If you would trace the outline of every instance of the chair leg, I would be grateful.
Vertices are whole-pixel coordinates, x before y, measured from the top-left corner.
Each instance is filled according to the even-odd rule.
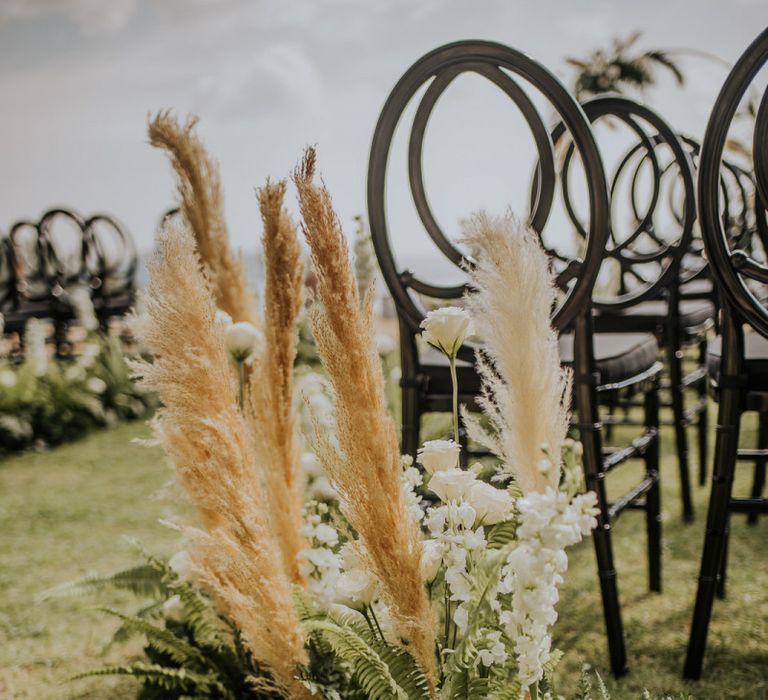
[[[402,450],[403,454],[411,455],[415,461],[419,447],[420,431],[420,414],[418,390],[414,387],[403,386],[402,391]]]
[[[698,382],[698,398],[705,401],[703,406],[699,414],[697,427],[698,435],[699,471],[699,486],[705,486],[707,477],[708,441],[709,407],[706,401],[707,395],[707,380],[704,378]],[[707,340],[705,336],[699,344],[699,365],[706,368]]]
[[[684,421],[684,400],[682,386],[682,352],[673,336],[666,340],[670,379],[670,385],[680,478],[683,518],[685,522],[691,522],[694,517],[693,505],[691,494],[686,427]]]
[[[661,514],[659,468],[659,408],[658,377],[654,379],[652,388],[645,394],[645,418],[646,430],[655,432],[654,440],[645,453],[646,476],[653,479],[654,483],[646,496],[646,521],[648,544],[648,557],[649,589],[654,592],[661,592],[661,571],[662,567],[661,554]]]
[[[726,578],[728,562],[730,535],[730,513],[726,517],[726,523],[723,536],[722,550],[718,570],[716,593],[717,599],[724,600],[726,597]]]
[[[726,542],[727,520],[737,453],[741,406],[740,401],[741,393],[738,388],[731,386],[721,388],[712,483],[698,587],[684,671],[685,678],[697,679],[701,676],[703,657],[719,573],[723,563],[723,552]]]
[[[752,498],[761,498],[764,489],[766,478],[766,463],[768,460],[764,457],[756,458],[751,495]],[[759,427],[758,432],[758,449],[764,449],[768,448],[768,413],[762,412],[758,414]],[[758,512],[750,512],[747,517],[747,523],[754,526],[758,520]]]

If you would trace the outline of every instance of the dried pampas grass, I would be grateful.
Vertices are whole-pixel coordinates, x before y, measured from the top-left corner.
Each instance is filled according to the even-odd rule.
[[[421,537],[415,522],[407,512],[400,484],[401,467],[397,436],[393,422],[387,411],[381,367],[373,340],[371,294],[367,295],[362,309],[345,239],[326,187],[313,184],[316,154],[310,147],[292,176],[298,190],[303,232],[308,242],[317,279],[317,299],[312,310],[312,326],[318,350],[333,387],[336,412],[338,445],[317,431],[318,455],[329,477],[339,493],[342,510],[358,534],[370,569],[380,581],[384,601],[408,642],[408,649],[422,667],[434,688],[436,683],[434,626],[420,572]]]
[[[303,268],[296,228],[283,206],[286,185],[284,181],[274,183],[268,181],[257,193],[264,227],[263,239],[265,272],[263,345],[253,363],[249,381],[249,413],[258,459],[264,466],[264,478],[272,514],[272,521],[288,573],[294,582],[301,582],[298,564],[298,553],[307,543],[298,535],[302,523],[303,483],[300,467],[300,456],[293,396],[293,370],[298,338],[296,321],[302,305]]]
[[[149,264],[150,281],[146,299],[146,313],[140,328],[144,341],[155,357],[153,362],[134,365],[145,386],[157,391],[164,406],[154,422],[156,436],[175,465],[179,480],[198,510],[205,532],[196,533],[197,546],[191,552],[200,579],[209,587],[219,609],[233,619],[257,663],[270,671],[283,693],[293,698],[309,695],[295,679],[297,665],[308,662],[291,597],[290,582],[282,566],[282,557],[270,526],[269,509],[259,481],[253,449],[244,419],[238,408],[238,386],[224,345],[223,326],[215,320],[216,306],[207,278],[203,274],[192,235],[178,223],[173,223],[159,237],[157,252]]]
[[[547,484],[555,486],[559,483],[560,448],[568,432],[571,384],[571,372],[561,367],[557,335],[549,323],[556,295],[548,257],[541,246],[536,233],[522,224],[510,213],[502,217],[492,217],[480,212],[470,220],[463,240],[479,252],[477,264],[470,272],[472,291],[466,298],[479,334],[485,344],[484,352],[478,355],[478,367],[485,387],[479,405],[491,421],[494,434],[490,434],[481,427],[476,417],[466,414],[465,422],[472,438],[488,446],[501,460],[500,475],[515,477],[524,493],[543,490]],[[543,446],[547,449],[552,461],[552,468],[545,473],[538,467],[544,457]]]
[[[177,178],[180,212],[195,237],[198,252],[210,281],[218,308],[230,315],[235,322],[245,321],[260,326],[254,292],[249,288],[242,257],[233,255],[229,245],[218,166],[208,155],[195,130],[198,119],[190,116],[183,124],[168,111],[161,112],[149,123],[148,130],[150,144],[165,151],[168,155]]]

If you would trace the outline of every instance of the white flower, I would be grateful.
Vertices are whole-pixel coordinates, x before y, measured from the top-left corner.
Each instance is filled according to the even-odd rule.
[[[320,523],[315,528],[314,533],[314,537],[320,542],[327,545],[334,546],[338,543],[338,533],[334,528],[324,523]]]
[[[384,334],[377,334],[374,339],[378,355],[386,356],[392,353],[396,348],[396,344],[394,340],[391,336]]]
[[[421,579],[428,583],[433,581],[437,576],[442,562],[443,548],[442,544],[435,540],[425,540],[422,544],[422,550],[420,563]]]
[[[321,463],[315,454],[311,452],[304,452],[301,457],[301,466],[305,475],[310,478],[316,478],[324,475],[324,472]]]
[[[473,335],[472,321],[468,310],[457,307],[444,307],[428,313],[426,318],[421,322],[422,336],[426,342],[441,350],[450,357],[454,357],[468,336]]]
[[[438,471],[443,471],[457,467],[461,448],[457,443],[452,440],[434,440],[425,442],[423,446],[418,450],[417,460],[429,474],[433,474]]]
[[[216,324],[222,327],[222,329],[226,329],[233,325],[233,321],[231,316],[226,312],[220,309],[216,311],[214,320]]]
[[[17,382],[17,378],[15,372],[9,369],[7,369],[0,372],[0,385],[6,388],[11,388],[15,386]]]
[[[507,491],[496,488],[489,484],[478,480],[468,488],[465,497],[469,503],[475,509],[478,519],[486,525],[495,524],[507,520],[511,517],[514,501]]]
[[[355,609],[370,605],[376,596],[378,586],[378,582],[376,578],[363,569],[354,569],[349,571],[344,571],[339,577],[336,583],[336,597],[338,602]]]
[[[193,564],[191,558],[187,552],[182,550],[172,555],[168,562],[169,568],[176,573],[180,581],[188,581],[190,580],[193,568]]]
[[[105,381],[98,377],[92,375],[86,382],[86,388],[90,391],[95,394],[102,394],[107,390],[107,385]]]
[[[309,486],[309,494],[312,499],[324,502],[336,500],[338,499],[338,494],[328,478],[324,476],[320,476],[313,480]]]
[[[183,621],[184,613],[184,609],[179,595],[174,595],[167,599],[162,605],[162,610],[164,617],[179,622]]]
[[[465,606],[459,605],[456,609],[453,616],[453,622],[457,625],[458,629],[461,633],[465,632],[468,626],[468,612]]]
[[[341,555],[343,568],[348,571],[354,569],[362,569],[364,566],[364,561],[360,554],[359,545],[355,542],[351,541],[346,543],[341,547],[340,554]]]
[[[227,350],[233,359],[237,362],[246,362],[251,359],[260,344],[262,340],[262,334],[256,327],[247,322],[237,322],[225,329],[225,345]]]
[[[462,498],[470,485],[476,481],[475,473],[458,469],[450,469],[445,471],[440,471],[433,474],[429,482],[429,489],[434,493],[445,503]]]

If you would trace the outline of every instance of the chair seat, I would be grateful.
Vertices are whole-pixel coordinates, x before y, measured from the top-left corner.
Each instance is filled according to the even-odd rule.
[[[594,335],[595,359],[601,383],[606,384],[627,381],[651,368],[656,362],[659,348],[655,335],[648,333],[599,333]],[[444,354],[432,348],[427,348],[420,357],[427,393],[435,395],[451,395],[451,382],[448,361]],[[465,397],[478,395],[481,387],[480,379],[471,363],[457,359],[457,372],[460,394]],[[573,334],[562,334],[559,340],[559,347],[562,364],[569,366],[573,364]]]
[[[751,391],[768,391],[768,339],[755,332],[746,332],[744,336],[744,361],[743,370],[747,378],[747,389]],[[708,344],[707,359],[707,366],[710,376],[718,382],[719,378],[722,352],[722,338],[718,336]]]
[[[668,303],[664,300],[658,300],[640,303],[622,310],[614,311],[599,310],[596,314],[596,325],[599,331],[608,333],[621,332],[655,332],[663,328],[668,316]],[[714,305],[710,301],[703,299],[682,299],[679,305],[681,327],[691,334],[711,324],[716,313]]]
[[[626,381],[652,368],[657,360],[659,350],[658,343],[654,335],[650,333],[597,333],[593,336],[595,359],[601,384],[612,384]],[[569,366],[573,364],[573,334],[561,335],[559,343],[562,364]]]

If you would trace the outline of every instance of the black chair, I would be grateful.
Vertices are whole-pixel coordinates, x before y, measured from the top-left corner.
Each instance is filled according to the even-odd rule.
[[[417,340],[427,307],[424,298],[443,301],[460,299],[466,286],[429,283],[398,265],[389,237],[386,195],[388,162],[396,128],[417,92],[420,97],[409,133],[407,165],[410,188],[420,220],[435,245],[450,262],[459,267],[472,261],[452,243],[437,223],[427,198],[423,180],[422,154],[426,125],[439,98],[457,77],[468,72],[479,75],[496,85],[511,99],[529,127],[537,154],[530,196],[529,224],[541,235],[547,227],[558,191],[556,157],[550,133],[529,93],[546,102],[573,143],[583,170],[588,214],[577,254],[568,255],[548,247],[562,299],[550,318],[560,334],[561,358],[574,369],[574,397],[578,417],[576,425],[583,443],[587,486],[598,494],[600,513],[594,537],[612,669],[618,676],[626,671],[626,654],[611,540],[613,521],[628,507],[645,509],[649,543],[649,574],[651,590],[660,590],[660,512],[658,470],[658,346],[653,334],[593,334],[591,295],[608,239],[609,225],[608,193],[601,161],[587,118],[577,103],[553,75],[526,55],[503,45],[479,40],[453,43],[430,52],[406,71],[387,99],[376,126],[370,155],[367,188],[368,210],[373,243],[385,282],[394,300],[399,323],[402,378],[402,443],[404,452],[415,456],[420,440],[421,416],[428,411],[450,411],[450,379],[447,364],[438,354],[421,349]],[[645,427],[638,437],[623,448],[604,454],[597,396],[641,382],[647,388]],[[633,456],[645,458],[647,472],[641,482],[612,504],[606,499],[605,474]],[[461,401],[471,406],[481,384],[474,369],[474,347],[468,345],[459,349]]]
[[[732,512],[755,514],[768,512],[768,499],[761,497],[763,484],[756,484],[750,497],[741,498],[731,495],[735,469],[738,458],[766,460],[768,449],[738,450],[741,416],[746,411],[757,411],[760,416],[761,433],[765,433],[765,417],[768,412],[768,310],[765,304],[765,286],[768,282],[768,266],[764,260],[757,259],[751,245],[736,246],[723,221],[727,200],[722,193],[722,162],[729,131],[740,102],[755,77],[768,61],[768,29],[760,34],[736,63],[721,89],[710,116],[701,150],[698,181],[698,202],[700,223],[712,274],[722,297],[721,336],[710,345],[709,361],[715,395],[719,405],[712,485],[697,593],[684,672],[685,677],[695,679],[700,677],[714,598],[725,571],[729,517]],[[751,153],[755,182],[754,215],[764,226],[768,204],[768,95],[763,95],[755,120]],[[753,332],[744,333],[744,323],[752,326]]]
[[[603,258],[603,270],[613,273],[614,289],[592,295],[596,312],[595,327],[598,332],[623,333],[653,333],[664,350],[678,456],[683,516],[687,521],[693,518],[686,426],[697,422],[701,464],[706,464],[707,408],[706,385],[706,333],[712,327],[715,309],[709,300],[681,299],[681,261],[690,248],[696,214],[693,170],[686,148],[671,127],[652,109],[625,97],[608,95],[591,99],[582,105],[595,130],[602,126],[613,151],[618,151],[610,180],[612,223],[609,244]],[[619,424],[632,422],[627,410],[637,402],[635,397],[615,396],[613,404],[624,409],[624,416],[614,415],[603,420]],[[683,368],[683,347],[696,344],[699,349],[699,360],[693,370],[686,374]],[[577,231],[583,234],[583,227],[567,195],[568,213]],[[685,409],[685,389],[695,389],[697,402]],[[563,163],[565,186],[570,163],[570,150]]]

